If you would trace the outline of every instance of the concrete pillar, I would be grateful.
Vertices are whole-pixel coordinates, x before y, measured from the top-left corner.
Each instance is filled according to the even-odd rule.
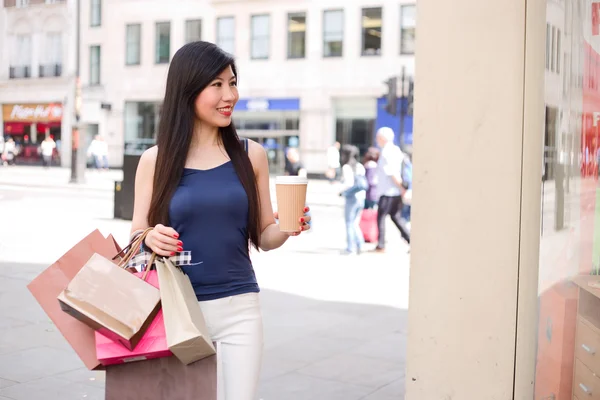
[[[37,123],[32,123],[30,129],[30,136],[31,134],[30,141],[32,143],[38,143],[38,138]]]
[[[499,2],[472,0],[418,0],[417,5],[418,23],[416,57],[414,164],[414,197],[412,215],[411,269],[406,384],[406,400],[441,399],[463,400],[484,399],[532,399],[536,344],[537,304],[537,276],[539,257],[541,181],[544,111],[545,0],[506,0]]]

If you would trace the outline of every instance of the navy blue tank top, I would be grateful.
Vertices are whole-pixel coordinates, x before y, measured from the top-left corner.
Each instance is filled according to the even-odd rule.
[[[185,250],[191,251],[192,265],[183,267],[184,272],[189,276],[199,301],[211,300],[251,292],[260,292],[249,255],[249,247],[247,235],[248,201],[246,193],[230,160],[224,164],[209,170],[184,169],[183,175],[170,203],[169,212],[170,224],[179,234]]]

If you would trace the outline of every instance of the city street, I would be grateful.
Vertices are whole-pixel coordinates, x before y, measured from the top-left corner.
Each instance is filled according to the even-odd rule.
[[[390,223],[387,254],[364,253],[360,256],[343,256],[339,254],[345,243],[342,202],[335,186],[325,181],[310,181],[307,201],[311,207],[314,221],[312,232],[293,238],[282,248],[273,252],[253,254],[253,262],[262,291],[261,298],[265,328],[265,349],[259,396],[262,400],[395,400],[403,398],[408,296],[409,256],[396,228]],[[121,244],[126,244],[131,222],[113,219],[113,181],[121,179],[121,171],[98,172],[89,171],[84,185],[69,185],[69,170],[60,168],[46,170],[36,167],[0,168],[0,380],[0,400],[38,400],[104,399],[104,374],[87,370],[26,289],[26,284],[84,236],[96,228],[105,235],[113,234]]]

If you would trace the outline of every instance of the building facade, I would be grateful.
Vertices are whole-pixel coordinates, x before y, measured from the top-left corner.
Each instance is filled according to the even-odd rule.
[[[5,0],[0,11],[0,109],[0,135],[14,138],[19,150],[18,161],[23,164],[39,163],[41,157],[38,150],[40,142],[47,136],[51,136],[57,144],[55,163],[69,163],[72,113],[68,112],[72,105],[72,93],[75,59],[74,24],[74,2],[70,0]]]
[[[372,2],[368,1],[286,2],[267,0],[250,2],[237,0],[177,1],[177,7],[167,7],[159,0],[138,1],[92,0],[82,4],[81,75],[83,90],[82,118],[89,135],[99,133],[105,137],[110,147],[110,165],[119,166],[124,153],[139,153],[154,142],[169,61],[178,48],[190,41],[199,40],[214,42],[236,57],[239,73],[240,100],[234,113],[234,120],[240,134],[258,141],[267,148],[273,171],[283,168],[283,149],[289,146],[299,147],[308,172],[321,173],[326,170],[326,149],[336,141],[357,144],[363,151],[372,144],[377,123],[385,118],[381,99],[387,89],[383,82],[392,76],[399,76],[403,65],[410,76],[414,68],[414,41],[415,9],[414,0]],[[412,124],[406,120],[405,129],[409,138]]]

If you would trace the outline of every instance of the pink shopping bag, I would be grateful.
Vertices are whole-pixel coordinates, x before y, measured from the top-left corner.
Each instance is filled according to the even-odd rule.
[[[366,243],[376,243],[378,240],[378,235],[377,214],[377,210],[371,209],[366,209],[362,211],[360,222],[359,225],[364,237]]]
[[[122,345],[108,338],[97,332],[95,333],[97,357],[101,364],[105,366],[152,359],[171,356],[172,352],[168,349],[162,309],[160,309],[148,329],[132,352]],[[154,270],[148,272],[147,282],[153,286],[158,288],[158,273]],[[142,278],[143,272],[134,274]]]

